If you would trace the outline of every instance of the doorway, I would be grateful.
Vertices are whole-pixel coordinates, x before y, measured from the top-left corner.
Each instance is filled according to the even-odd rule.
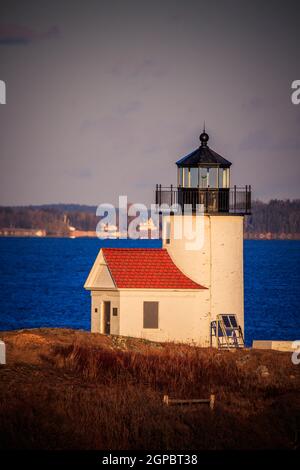
[[[104,317],[103,322],[104,326],[103,330],[104,334],[105,334],[109,335],[110,333],[111,307],[111,302],[109,301],[104,301],[103,315]]]

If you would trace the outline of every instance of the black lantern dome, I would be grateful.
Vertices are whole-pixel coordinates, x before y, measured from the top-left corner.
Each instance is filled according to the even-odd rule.
[[[200,141],[200,146],[192,152],[178,161],[176,163],[178,167],[187,167],[210,166],[216,166],[222,168],[229,168],[233,164],[210,148],[207,144],[209,140],[209,136],[204,130],[199,137]]]

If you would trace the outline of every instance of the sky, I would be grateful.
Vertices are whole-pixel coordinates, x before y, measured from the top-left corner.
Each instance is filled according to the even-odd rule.
[[[251,183],[254,197],[266,201],[272,198],[299,198],[300,162],[300,106],[291,103],[292,82],[300,78],[300,1],[161,0],[139,1],[63,0],[13,1],[0,0],[0,79],[6,82],[6,104],[0,104],[0,205],[20,205],[54,203],[76,203],[87,204],[116,203],[119,195],[127,195],[130,202],[152,203],[155,184],[176,184],[176,161],[198,147],[204,119],[212,148],[233,163],[231,181],[239,187]]]

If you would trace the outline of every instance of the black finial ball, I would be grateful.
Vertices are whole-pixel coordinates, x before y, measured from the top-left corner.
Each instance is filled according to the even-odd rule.
[[[209,136],[206,132],[202,132],[199,138],[202,146],[203,146],[207,145],[208,139],[209,141]]]

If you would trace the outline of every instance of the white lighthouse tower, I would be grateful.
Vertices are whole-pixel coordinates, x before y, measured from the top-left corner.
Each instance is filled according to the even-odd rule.
[[[175,211],[169,216],[164,216],[163,231],[163,246],[168,252],[173,261],[185,275],[194,281],[208,287],[209,319],[212,346],[231,346],[240,342],[236,337],[244,337],[244,290],[243,267],[243,220],[245,215],[251,213],[251,186],[240,188],[234,186],[230,188],[230,169],[232,164],[208,146],[209,136],[204,130],[200,136],[200,146],[190,154],[176,162],[178,173],[178,186],[167,188],[157,184],[156,191],[156,201],[158,205],[166,204],[171,205],[177,204],[181,210],[179,214]],[[194,231],[202,231],[197,234],[201,243],[191,248],[190,237],[186,237],[184,229],[177,237],[178,226],[185,225],[192,226]],[[197,223],[197,217],[202,217],[201,224]],[[199,209],[203,212],[199,216]]]

